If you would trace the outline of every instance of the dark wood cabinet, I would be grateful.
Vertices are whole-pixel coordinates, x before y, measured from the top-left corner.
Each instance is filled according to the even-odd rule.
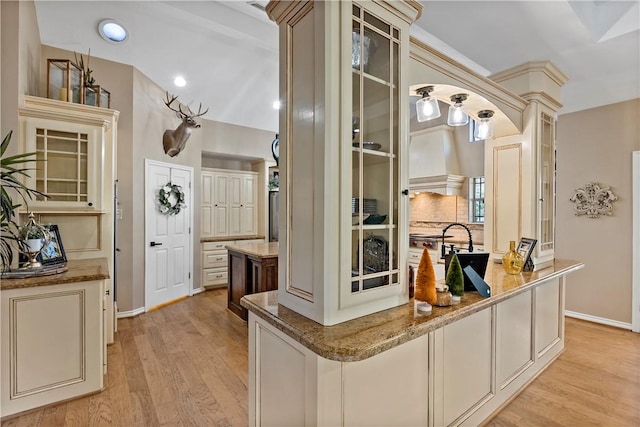
[[[240,300],[244,295],[266,291],[277,290],[278,284],[278,257],[271,252],[267,252],[265,255],[249,254],[236,250],[232,247],[228,247],[228,264],[229,268],[228,285],[228,309],[246,321],[248,316],[246,309],[241,306]]]
[[[228,257],[229,274],[228,279],[228,309],[245,320],[247,320],[247,311],[240,304],[240,300],[246,293],[251,293],[250,288],[248,290],[247,271],[247,257],[245,254],[228,250]]]

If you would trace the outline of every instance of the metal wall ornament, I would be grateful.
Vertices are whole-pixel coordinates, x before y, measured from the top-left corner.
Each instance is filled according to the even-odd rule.
[[[569,200],[574,202],[574,212],[576,216],[586,215],[591,218],[597,218],[601,215],[611,216],[613,208],[612,203],[617,200],[617,196],[611,191],[610,187],[601,187],[597,182],[589,182],[582,188],[575,189],[574,195]]]

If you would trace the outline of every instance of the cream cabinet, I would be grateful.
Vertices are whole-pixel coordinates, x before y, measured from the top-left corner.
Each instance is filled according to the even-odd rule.
[[[44,192],[49,198],[37,198],[28,203],[29,210],[35,212],[40,223],[58,225],[68,259],[73,260],[103,257],[107,259],[110,279],[105,279],[107,343],[113,342],[113,334],[116,327],[116,309],[113,297],[112,280],[114,276],[114,222],[114,185],[117,180],[117,127],[119,111],[25,95],[19,114],[21,152],[36,152],[39,160],[34,173],[24,181],[26,185]],[[25,221],[25,212],[21,212]]]
[[[100,280],[67,284],[3,290],[1,294],[2,313],[1,329],[1,417],[7,416],[102,390],[106,347],[103,331],[103,306],[104,282]]]
[[[264,239],[244,239],[242,240],[230,240],[210,242],[202,242],[202,287],[222,287],[227,286],[228,280],[228,253],[226,246],[238,243],[263,243]]]
[[[420,3],[395,1],[371,2],[367,1],[301,2],[270,2],[266,12],[280,27],[280,77],[281,99],[286,99],[285,108],[280,111],[280,204],[281,212],[279,229],[281,246],[280,263],[285,264],[279,279],[279,303],[324,325],[330,325],[403,304],[408,302],[407,270],[408,226],[407,216],[408,197],[402,193],[407,189],[408,95],[409,27],[421,11]],[[377,214],[366,219],[364,214]]]
[[[349,361],[328,360],[282,331],[296,330],[282,315],[276,326],[253,311],[249,311],[249,426],[287,425],[331,426],[378,425],[409,426],[468,426],[483,425],[493,413],[505,405],[557,357],[561,354],[564,344],[564,276],[554,276],[479,311],[468,310],[469,306],[460,308],[459,313],[466,312],[463,316],[429,332],[363,360]],[[513,277],[502,277],[506,285],[520,281]],[[341,336],[341,331],[332,331],[330,335]],[[362,322],[369,328],[372,322]]]
[[[36,152],[38,161],[35,174],[26,179],[26,184],[48,195],[48,198],[38,197],[29,203],[29,209],[38,211],[104,212],[110,208],[112,198],[104,197],[109,194],[112,183],[104,181],[111,178],[112,172],[105,170],[113,167],[115,144],[115,125],[118,112],[34,97],[26,97],[24,107],[20,109],[20,135],[22,152]]]
[[[234,243],[234,241],[222,241],[218,242],[206,242],[202,243],[202,287],[226,286],[228,278],[228,256],[226,246]]]
[[[201,237],[251,236],[257,234],[258,217],[257,210],[257,172],[245,172],[217,169],[203,169],[201,175]]]

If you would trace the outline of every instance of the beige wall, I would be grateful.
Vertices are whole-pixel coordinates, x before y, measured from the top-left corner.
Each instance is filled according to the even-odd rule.
[[[632,271],[632,151],[640,150],[640,99],[629,101],[559,116],[557,130],[557,194],[556,257],[582,260],[586,268],[567,276],[566,301],[567,310],[624,323],[631,323]],[[569,200],[576,188],[582,187],[589,182],[596,182],[610,187],[618,199],[614,204],[613,215],[595,219],[582,216],[578,217],[573,214],[573,204]]]
[[[262,159],[272,159],[271,148],[271,144],[275,136],[274,132],[246,127],[226,123],[204,120],[202,123],[203,136],[202,151],[205,153],[223,153],[227,155],[237,156],[245,158]]]
[[[34,2],[30,1],[0,1],[0,8],[0,50],[1,54],[0,69],[0,91],[1,95],[0,120],[0,134],[4,137],[10,130],[14,131],[10,152],[15,153],[17,149],[18,131],[18,107],[21,95],[39,95],[40,41]]]
[[[144,208],[145,173],[144,166],[145,158],[194,168],[192,186],[193,198],[191,203],[194,221],[192,232],[193,238],[193,259],[192,282],[195,289],[200,287],[201,252],[199,239],[200,233],[200,167],[203,135],[202,128],[194,129],[182,152],[172,158],[165,154],[162,145],[162,135],[166,129],[175,129],[181,122],[164,104],[165,90],[154,83],[138,70],[134,68],[133,97],[133,114],[134,122],[133,145],[133,168],[129,187],[134,201],[131,214],[133,218],[133,229],[130,239],[134,240],[132,251],[134,255],[132,304],[130,310],[144,306],[144,265],[144,256],[146,244],[144,236],[144,227],[145,223]],[[125,188],[120,187],[121,194]]]

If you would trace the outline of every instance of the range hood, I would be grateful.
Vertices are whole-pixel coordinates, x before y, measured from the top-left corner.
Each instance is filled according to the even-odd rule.
[[[466,193],[464,184],[467,177],[460,174],[460,169],[452,127],[445,125],[440,125],[412,133],[409,148],[409,187],[411,192],[429,192],[447,195],[462,195]]]

